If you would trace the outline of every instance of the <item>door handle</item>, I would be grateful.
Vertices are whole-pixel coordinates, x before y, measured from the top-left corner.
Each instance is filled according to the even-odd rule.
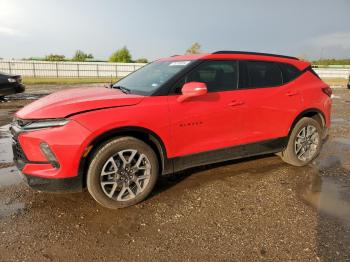
[[[299,95],[299,92],[295,91],[289,91],[285,94],[288,96],[292,96]]]
[[[239,106],[244,104],[244,102],[242,101],[231,101],[229,104],[229,106]]]

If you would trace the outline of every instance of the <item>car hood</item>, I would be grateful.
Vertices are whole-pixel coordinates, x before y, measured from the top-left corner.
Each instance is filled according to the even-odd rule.
[[[16,117],[23,119],[34,119],[57,118],[62,118],[70,115],[88,111],[114,107],[127,106],[135,105],[142,101],[144,96],[129,94],[125,94],[119,90],[100,87],[96,87],[92,88],[80,88],[61,91],[48,95],[26,106],[17,112]]]

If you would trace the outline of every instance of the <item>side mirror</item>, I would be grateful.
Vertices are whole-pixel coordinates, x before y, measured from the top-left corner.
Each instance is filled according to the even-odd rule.
[[[207,87],[205,83],[199,82],[191,82],[184,84],[184,85],[181,90],[182,94],[182,95],[178,97],[177,101],[180,102],[181,102],[189,98],[194,97],[205,95],[207,92]]]

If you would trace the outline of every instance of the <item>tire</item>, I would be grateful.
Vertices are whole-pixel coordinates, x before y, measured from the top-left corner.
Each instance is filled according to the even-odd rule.
[[[147,144],[140,140],[133,137],[117,137],[101,145],[96,151],[93,156],[88,169],[87,178],[87,187],[90,194],[98,203],[107,208],[114,209],[122,208],[137,204],[146,198],[153,189],[158,178],[159,167],[157,157],[154,151]]]
[[[318,155],[321,149],[322,145],[322,136],[323,132],[321,127],[319,123],[315,120],[311,118],[305,117],[300,119],[294,127],[290,135],[288,143],[286,149],[279,154],[279,155],[283,161],[294,166],[304,166],[308,164],[314,160]],[[313,135],[309,136],[306,142],[300,142],[304,140],[303,139],[303,133],[307,138],[307,132],[311,135],[311,130],[315,130],[314,131]],[[310,151],[306,151],[308,147]],[[317,145],[314,144],[317,140]]]

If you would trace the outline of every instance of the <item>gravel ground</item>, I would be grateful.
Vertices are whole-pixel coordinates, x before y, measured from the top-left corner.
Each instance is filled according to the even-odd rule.
[[[333,124],[329,139],[325,145],[319,158],[311,165],[301,168],[289,166],[273,155],[229,162],[192,169],[176,175],[161,178],[152,196],[139,205],[120,210],[107,210],[97,205],[87,192],[80,194],[51,194],[33,191],[24,185],[11,161],[10,140],[6,127],[0,128],[0,261],[219,261],[350,261],[350,90],[339,88],[334,91]],[[29,95],[11,98],[8,102],[0,103],[0,126],[9,123],[11,113],[30,101],[24,99],[50,92],[57,87],[47,87],[29,89]]]

